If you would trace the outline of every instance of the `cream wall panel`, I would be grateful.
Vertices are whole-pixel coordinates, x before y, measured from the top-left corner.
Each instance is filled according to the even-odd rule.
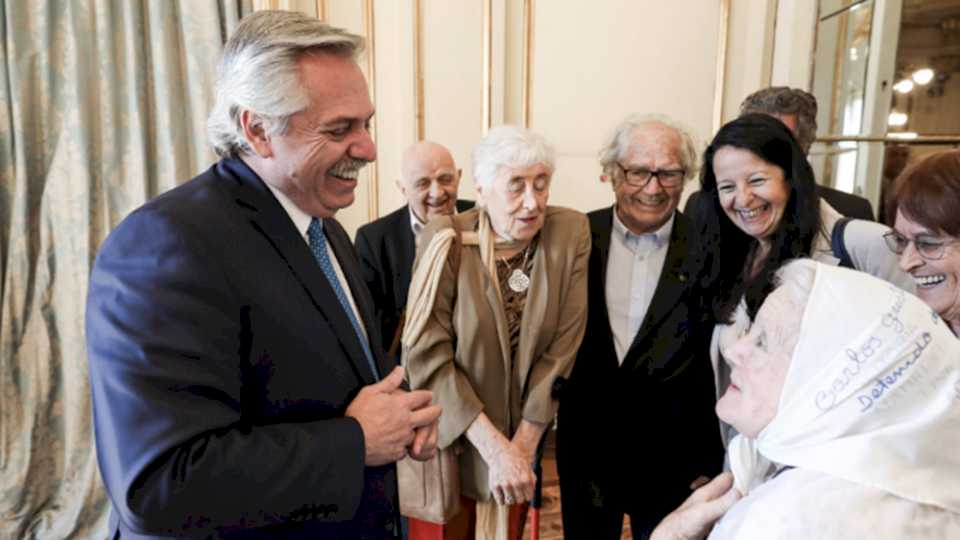
[[[459,191],[461,197],[474,198],[470,156],[472,147],[481,137],[483,126],[483,0],[471,1],[423,0],[423,24],[422,28],[424,93],[425,138],[439,143],[449,148],[458,166],[465,170]]]
[[[810,90],[817,14],[818,9],[816,0],[778,0],[778,7],[776,17],[775,39],[773,53],[774,57],[771,80],[772,85],[794,87]]]
[[[508,36],[509,26],[508,16],[509,12],[506,0],[485,0],[490,2],[492,19],[489,30],[483,28],[492,41],[490,49],[492,56],[490,63],[489,81],[484,83],[489,85],[490,93],[489,104],[491,108],[490,117],[490,126],[507,123],[506,114],[508,63],[506,56],[510,45]],[[514,4],[523,4],[515,1]]]
[[[724,88],[722,119],[724,123],[735,118],[739,112],[739,105],[746,96],[757,90],[770,86],[773,56],[777,0],[733,0],[731,6],[727,46],[726,73]]]
[[[503,123],[518,125],[523,125],[522,108],[522,101],[523,93],[524,33],[524,0],[511,0],[505,3],[505,53],[503,79],[504,83],[504,110]]]
[[[611,204],[613,198],[609,184],[599,182],[600,169],[596,160],[597,150],[614,125],[631,112],[666,114],[688,126],[701,144],[710,136],[712,129],[720,12],[721,2],[704,0],[575,2],[541,1],[535,3],[532,106],[532,127],[547,136],[558,148],[558,166],[551,194],[551,203],[587,211]]]
[[[412,1],[377,0],[375,4],[376,50],[376,103],[379,186],[379,216],[384,215],[406,203],[396,186],[403,151],[416,140],[414,60],[414,7]]]

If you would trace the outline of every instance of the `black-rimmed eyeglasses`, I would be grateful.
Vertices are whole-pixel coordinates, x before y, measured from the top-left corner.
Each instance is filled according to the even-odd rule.
[[[913,242],[916,250],[920,257],[927,260],[940,260],[944,255],[946,246],[957,243],[957,240],[943,240],[931,235],[921,234],[912,239],[902,235],[895,231],[891,231],[884,234],[883,237],[889,249],[897,255],[901,255],[906,249],[909,244]]]
[[[648,184],[652,177],[656,177],[661,188],[674,188],[681,185],[685,176],[685,171],[682,169],[658,170],[652,170],[640,167],[627,169],[618,162],[615,162],[617,166],[622,172],[627,184],[634,187],[643,188]]]

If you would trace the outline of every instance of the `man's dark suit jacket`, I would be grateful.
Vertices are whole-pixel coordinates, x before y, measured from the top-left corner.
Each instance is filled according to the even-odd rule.
[[[848,217],[865,220],[874,221],[874,215],[872,207],[868,200],[860,196],[848,193],[826,186],[818,185],[818,191],[820,195],[827,203],[841,214]],[[696,203],[700,196],[700,191],[696,191],[690,195],[684,207],[684,214],[694,219]]]
[[[389,350],[399,323],[400,317],[406,305],[408,292],[416,250],[415,238],[411,228],[409,206],[405,205],[399,209],[359,228],[357,232],[355,242],[360,261],[364,279],[372,295],[377,319],[379,322],[383,351]],[[475,205],[472,201],[457,200],[456,206],[459,213],[468,210]]]
[[[86,324],[98,460],[113,507],[111,526],[125,538],[195,537],[240,538],[389,538],[397,529],[395,466],[364,467],[365,447],[360,423],[343,415],[350,401],[375,379],[350,322],[303,237],[264,183],[239,159],[224,159],[191,181],[152,200],[125,219],[103,244],[91,275]],[[372,304],[347,234],[334,219],[325,219],[324,229],[348,282],[358,310],[373,343],[380,341]],[[390,362],[378,354],[380,376],[391,371]]]
[[[682,214],[676,213],[663,269],[646,316],[622,364],[618,365],[606,303],[606,272],[613,228],[613,207],[589,213],[593,245],[589,266],[589,305],[587,329],[572,373],[560,396],[557,450],[565,531],[572,538],[593,538],[590,523],[582,521],[591,511],[582,505],[610,505],[631,515],[632,520],[654,525],[690,495],[689,484],[701,475],[711,476],[721,471],[724,453],[714,410],[715,396],[712,370],[707,352],[712,329],[687,303],[688,272],[685,267],[688,223]]]

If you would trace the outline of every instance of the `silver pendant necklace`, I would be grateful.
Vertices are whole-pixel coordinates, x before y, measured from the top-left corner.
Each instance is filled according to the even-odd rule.
[[[528,289],[530,284],[530,277],[522,270],[525,268],[530,249],[530,245],[529,243],[524,252],[524,256],[521,265],[517,268],[511,271],[507,281],[509,288],[515,292],[522,293]],[[506,259],[503,260],[506,264]]]

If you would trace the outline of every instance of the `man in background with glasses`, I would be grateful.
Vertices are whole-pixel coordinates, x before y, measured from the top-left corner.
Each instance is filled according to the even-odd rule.
[[[589,271],[589,306],[587,330],[571,376],[561,393],[558,423],[558,464],[565,538],[620,538],[624,514],[629,514],[634,538],[647,538],[656,524],[690,494],[691,485],[720,471],[723,455],[714,409],[715,394],[709,361],[693,362],[698,344],[709,342],[709,325],[697,323],[696,313],[687,305],[685,268],[688,222],[677,210],[684,182],[695,175],[697,167],[697,152],[689,134],[668,119],[632,116],[621,122],[599,154],[605,180],[610,179],[617,202],[611,207],[591,212],[592,249]]]

